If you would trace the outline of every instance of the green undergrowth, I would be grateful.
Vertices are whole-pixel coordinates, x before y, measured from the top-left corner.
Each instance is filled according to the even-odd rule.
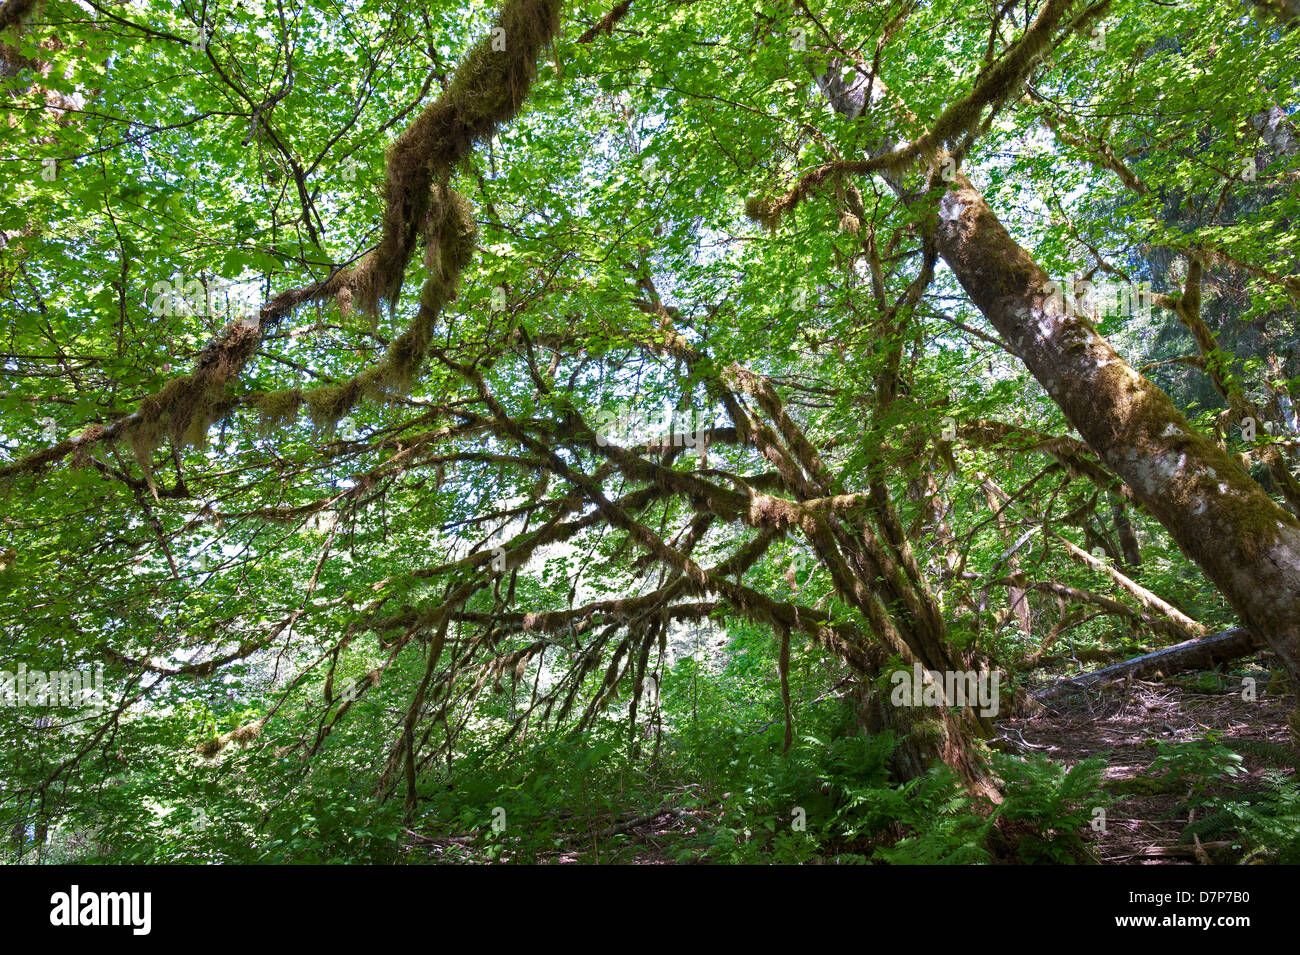
[[[419,829],[437,843],[436,833],[455,833],[457,841],[427,850],[434,855],[447,851],[463,861],[543,861],[632,862],[899,864],[1090,861],[1087,837],[1092,810],[1103,803],[1099,787],[1101,764],[1094,760],[1067,768],[1043,758],[993,757],[1008,798],[996,808],[971,797],[951,770],[939,766],[920,778],[901,783],[889,777],[888,761],[896,742],[889,735],[869,736],[853,733],[846,708],[826,707],[784,753],[782,725],[751,731],[732,725],[695,726],[690,749],[679,748],[681,739],[664,744],[658,761],[633,758],[630,744],[611,733],[595,740],[564,738],[540,741],[508,754],[488,749],[469,755],[423,802]],[[622,823],[646,819],[628,832]]]

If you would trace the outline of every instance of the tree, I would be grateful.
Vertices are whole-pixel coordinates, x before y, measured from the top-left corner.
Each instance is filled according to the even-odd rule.
[[[1120,354],[1153,305],[1188,329],[1227,413],[1282,421],[1298,390],[1283,364],[1235,369],[1200,316],[1204,299],[1227,318],[1258,306],[1264,325],[1295,322],[1295,152],[1282,148],[1298,34],[1257,11],[1045,0],[1039,7],[765,2],[752,9],[700,0],[662,8],[537,0],[422,6],[379,0],[349,8],[251,3],[199,9],[50,2],[4,6],[7,119],[0,147],[16,186],[0,218],[6,385],[0,396],[0,529],[11,658],[43,672],[109,669],[113,704],[8,769],[6,791],[41,804],[54,785],[89,779],[141,712],[192,705],[221,716],[193,731],[204,758],[254,743],[309,767],[360,712],[388,713],[392,723],[356,745],[380,795],[416,811],[424,779],[463,750],[470,720],[490,719],[505,743],[539,729],[623,720],[632,740],[653,720],[674,634],[714,621],[771,632],[788,749],[794,740],[790,641],[806,640],[856,686],[867,728],[896,735],[895,772],[913,778],[941,759],[978,792],[998,798],[977,739],[993,734],[993,713],[962,697],[934,709],[896,705],[887,687],[893,671],[988,675],[1101,614],[1179,639],[1237,615],[1300,681],[1300,524],[1288,510],[1295,450],[1281,433],[1211,435]],[[1177,559],[1172,541],[1213,585],[1183,588],[1146,558]],[[1253,478],[1229,442],[1266,462],[1273,494]],[[1142,275],[1155,248],[1187,267]],[[1120,282],[1120,309],[1096,289],[1103,274]],[[1240,297],[1213,294],[1226,274],[1242,284]]]

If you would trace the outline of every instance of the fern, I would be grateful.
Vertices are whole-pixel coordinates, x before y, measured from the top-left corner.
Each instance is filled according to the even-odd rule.
[[[935,816],[930,826],[919,834],[901,839],[892,846],[877,848],[875,858],[893,865],[957,865],[980,864],[991,861],[991,855],[986,846],[991,820],[968,815]]]
[[[1264,788],[1253,794],[1253,801],[1237,800],[1220,803],[1214,812],[1184,829],[1182,842],[1191,842],[1194,835],[1205,839],[1229,836],[1252,857],[1286,865],[1300,864],[1300,781],[1278,770],[1268,770],[1264,775]]]
[[[1072,863],[1091,859],[1086,835],[1095,809],[1106,806],[1110,800],[1101,789],[1101,776],[1106,764],[1100,757],[1085,760],[1069,768],[1042,757],[1018,758],[999,753],[994,759],[994,766],[1004,781],[1005,802],[996,810],[995,816],[1011,824],[1008,828],[1019,837],[1014,845],[1018,856],[1025,863]]]
[[[1150,768],[1150,773],[1155,776],[1163,771],[1165,780],[1172,790],[1186,786],[1196,791],[1208,790],[1218,783],[1243,774],[1242,757],[1227,746],[1220,743],[1215,735],[1211,733],[1204,739],[1181,743],[1157,743],[1158,754]]]
[[[1274,766],[1289,768],[1300,774],[1300,751],[1290,745],[1266,740],[1244,739],[1226,740],[1226,745],[1241,753],[1253,756]]]

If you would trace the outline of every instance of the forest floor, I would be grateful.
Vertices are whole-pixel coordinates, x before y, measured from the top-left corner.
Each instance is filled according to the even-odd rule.
[[[1106,761],[1104,780],[1114,801],[1106,810],[1105,831],[1095,835],[1094,848],[1102,864],[1175,864],[1228,863],[1240,860],[1241,852],[1228,841],[1207,841],[1199,845],[1183,831],[1217,799],[1246,798],[1266,785],[1265,771],[1287,767],[1289,742],[1286,716],[1296,705],[1295,695],[1269,694],[1261,682],[1255,701],[1243,699],[1242,687],[1214,674],[1183,674],[1154,682],[1137,680],[1107,684],[1068,700],[1057,701],[1032,715],[998,724],[1016,751],[1040,753],[1070,766],[1095,755]],[[1179,744],[1190,744],[1194,759],[1196,744],[1238,754],[1241,762],[1232,764],[1232,781],[1208,786],[1174,756]]]
[[[1104,865],[1168,865],[1237,864],[1252,857],[1238,830],[1215,821],[1232,816],[1224,807],[1255,803],[1271,783],[1267,773],[1281,771],[1289,777],[1300,771],[1300,755],[1290,742],[1287,717],[1297,703],[1263,658],[1254,658],[1214,671],[1183,673],[1102,684],[1046,704],[1035,704],[1031,713],[996,723],[1003,748],[1017,754],[1044,756],[1069,768],[1094,757],[1102,761],[1104,824],[1086,832],[1092,858]],[[655,865],[711,861],[701,849],[727,820],[722,806],[731,793],[708,792],[708,786],[678,779],[643,791],[641,806],[614,817],[608,813],[564,811],[551,821],[553,842],[532,857],[538,862]],[[470,837],[430,837],[410,833],[427,861],[487,862],[511,861],[514,851],[489,857]],[[1255,677],[1255,699],[1243,698],[1244,677]],[[828,850],[802,860],[816,865],[832,859]],[[870,853],[872,846],[845,846],[845,851]]]
[[[1264,772],[1279,768],[1278,754],[1290,746],[1286,715],[1296,706],[1295,696],[1261,694],[1255,701],[1244,701],[1239,686],[1228,685],[1210,691],[1205,684],[1219,678],[1216,673],[1106,684],[1070,701],[1058,701],[1033,715],[998,725],[1027,752],[1033,751],[1070,766],[1094,756],[1106,760],[1105,787],[1114,800],[1107,809],[1105,832],[1094,835],[1094,849],[1101,864],[1146,865],[1234,863],[1243,853],[1229,840],[1183,841],[1184,829],[1217,798],[1245,798],[1265,785]],[[673,861],[662,849],[698,823],[689,815],[667,810],[619,829],[641,847],[626,860],[636,864],[664,864]],[[1175,745],[1207,741],[1241,755],[1231,782],[1205,788],[1203,776],[1182,780],[1178,762],[1169,756]]]
[[[1233,841],[1184,837],[1184,830],[1219,799],[1247,799],[1266,785],[1265,772],[1288,766],[1289,738],[1287,715],[1296,705],[1295,695],[1269,694],[1261,681],[1255,701],[1243,699],[1240,683],[1213,673],[1175,675],[1163,680],[1109,683],[1041,708],[1032,715],[998,724],[1004,735],[1015,741],[1012,749],[1042,754],[1069,767],[1094,756],[1106,761],[1103,779],[1113,801],[1107,808],[1105,831],[1092,835],[1097,861],[1111,865],[1230,864],[1240,861],[1243,851]],[[666,810],[630,821],[617,829],[638,848],[616,860],[636,864],[672,864],[666,849],[700,823],[690,814]],[[1197,772],[1209,765],[1211,749],[1241,757],[1228,764],[1233,775],[1215,784]],[[558,853],[553,861],[593,861],[589,855]],[[1180,744],[1189,744],[1191,756],[1177,756]],[[1196,753],[1207,754],[1198,766]]]

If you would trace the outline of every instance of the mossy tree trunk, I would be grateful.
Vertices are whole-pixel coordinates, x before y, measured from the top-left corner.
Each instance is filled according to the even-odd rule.
[[[1164,392],[1126,363],[1088,321],[1048,291],[1049,276],[1012,237],[965,175],[958,174],[939,200],[938,249],[969,296],[1041,384],[1092,449],[1129,485],[1134,495],[1167,530],[1186,555],[1202,568],[1248,625],[1274,650],[1295,684],[1300,685],[1300,522],[1271,498],[1229,454],[1192,429]]]
[[[1164,392],[1128,364],[1062,294],[1028,252],[1017,243],[964,173],[954,168],[948,181],[921,178],[918,163],[936,170],[949,164],[942,144],[974,130],[984,107],[1000,102],[1020,87],[1075,5],[1069,0],[1049,0],[1024,34],[966,98],[949,108],[919,140],[900,127],[906,106],[862,60],[850,71],[837,59],[816,81],[835,111],[876,127],[875,160],[893,151],[901,140],[914,146],[879,174],[904,202],[930,215],[936,249],[972,300],[1085,439],[1231,603],[1243,622],[1274,649],[1294,685],[1300,686],[1300,522],[1279,504],[1225,451],[1192,429]],[[1300,736],[1300,713],[1292,717],[1293,730]]]

